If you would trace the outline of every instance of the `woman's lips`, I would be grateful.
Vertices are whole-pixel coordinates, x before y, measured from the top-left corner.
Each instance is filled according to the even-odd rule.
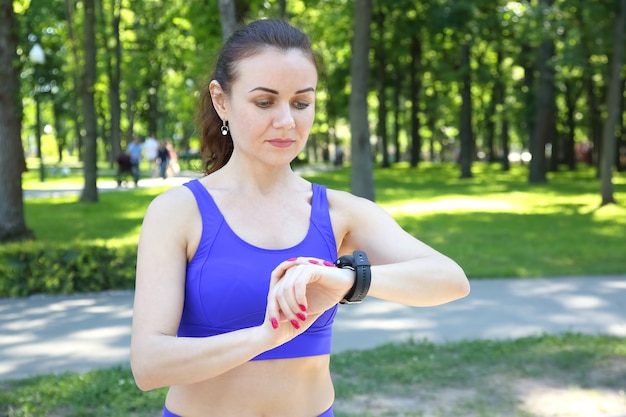
[[[287,139],[278,138],[274,139],[268,140],[268,144],[269,143],[273,146],[281,148],[286,148],[292,145],[295,141],[291,139]]]

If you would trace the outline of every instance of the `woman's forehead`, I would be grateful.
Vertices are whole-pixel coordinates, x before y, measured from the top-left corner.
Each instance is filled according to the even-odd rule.
[[[241,60],[237,63],[237,79],[245,84],[249,83],[291,81],[299,80],[303,83],[313,84],[313,87],[317,82],[317,69],[310,56],[298,49],[290,49],[285,51],[272,48],[267,48],[256,54]]]

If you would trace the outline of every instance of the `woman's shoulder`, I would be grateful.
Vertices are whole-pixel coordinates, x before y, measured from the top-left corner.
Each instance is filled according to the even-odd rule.
[[[334,189],[327,189],[327,196],[329,207],[331,213],[349,220],[349,223],[372,219],[381,215],[386,215],[386,211],[376,203],[368,199],[358,196],[346,191]]]
[[[351,209],[357,206],[361,207],[365,206],[372,207],[379,207],[373,202],[365,198],[357,196],[347,191],[339,190],[337,189],[327,188],[327,193],[329,204],[338,208],[342,208]]]
[[[171,218],[184,218],[197,210],[194,196],[190,189],[184,185],[180,185],[169,189],[156,196],[149,205],[145,216],[157,217],[160,218],[166,217]]]

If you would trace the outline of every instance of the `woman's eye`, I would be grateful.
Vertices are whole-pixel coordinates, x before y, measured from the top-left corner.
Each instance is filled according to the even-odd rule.
[[[257,101],[257,106],[262,108],[266,108],[270,106],[272,102],[265,100],[262,101]]]
[[[297,109],[304,109],[308,107],[309,105],[309,103],[307,102],[302,102],[298,101],[300,102],[295,102],[294,105]]]

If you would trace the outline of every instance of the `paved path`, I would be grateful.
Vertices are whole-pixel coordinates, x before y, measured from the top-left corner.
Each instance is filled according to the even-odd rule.
[[[577,332],[589,334],[604,334],[626,337],[626,275],[618,276],[512,280],[471,280],[472,292],[467,298],[437,307],[417,308],[403,306],[371,298],[359,305],[341,306],[336,320],[333,347],[333,352],[369,348],[388,342],[405,340],[409,338],[423,339],[438,343],[468,339],[491,339],[514,338],[545,333]],[[64,296],[36,296],[24,299],[0,299],[0,379],[16,379],[43,373],[53,373],[67,371],[83,371],[120,364],[128,365],[130,333],[132,314],[132,292],[108,292],[99,294]]]
[[[55,184],[55,188],[51,189],[27,189],[23,190],[23,195],[25,199],[40,198],[47,198],[71,196],[79,196],[83,188],[83,184],[76,184],[68,183],[66,184]],[[162,186],[175,186],[180,185],[194,178],[198,178],[200,175],[189,172],[175,177],[170,177],[165,179],[159,178],[144,178],[139,181],[139,188],[148,188]],[[99,192],[120,191],[126,191],[134,189],[132,182],[128,185],[125,184],[119,188],[115,180],[99,179],[97,185]]]

